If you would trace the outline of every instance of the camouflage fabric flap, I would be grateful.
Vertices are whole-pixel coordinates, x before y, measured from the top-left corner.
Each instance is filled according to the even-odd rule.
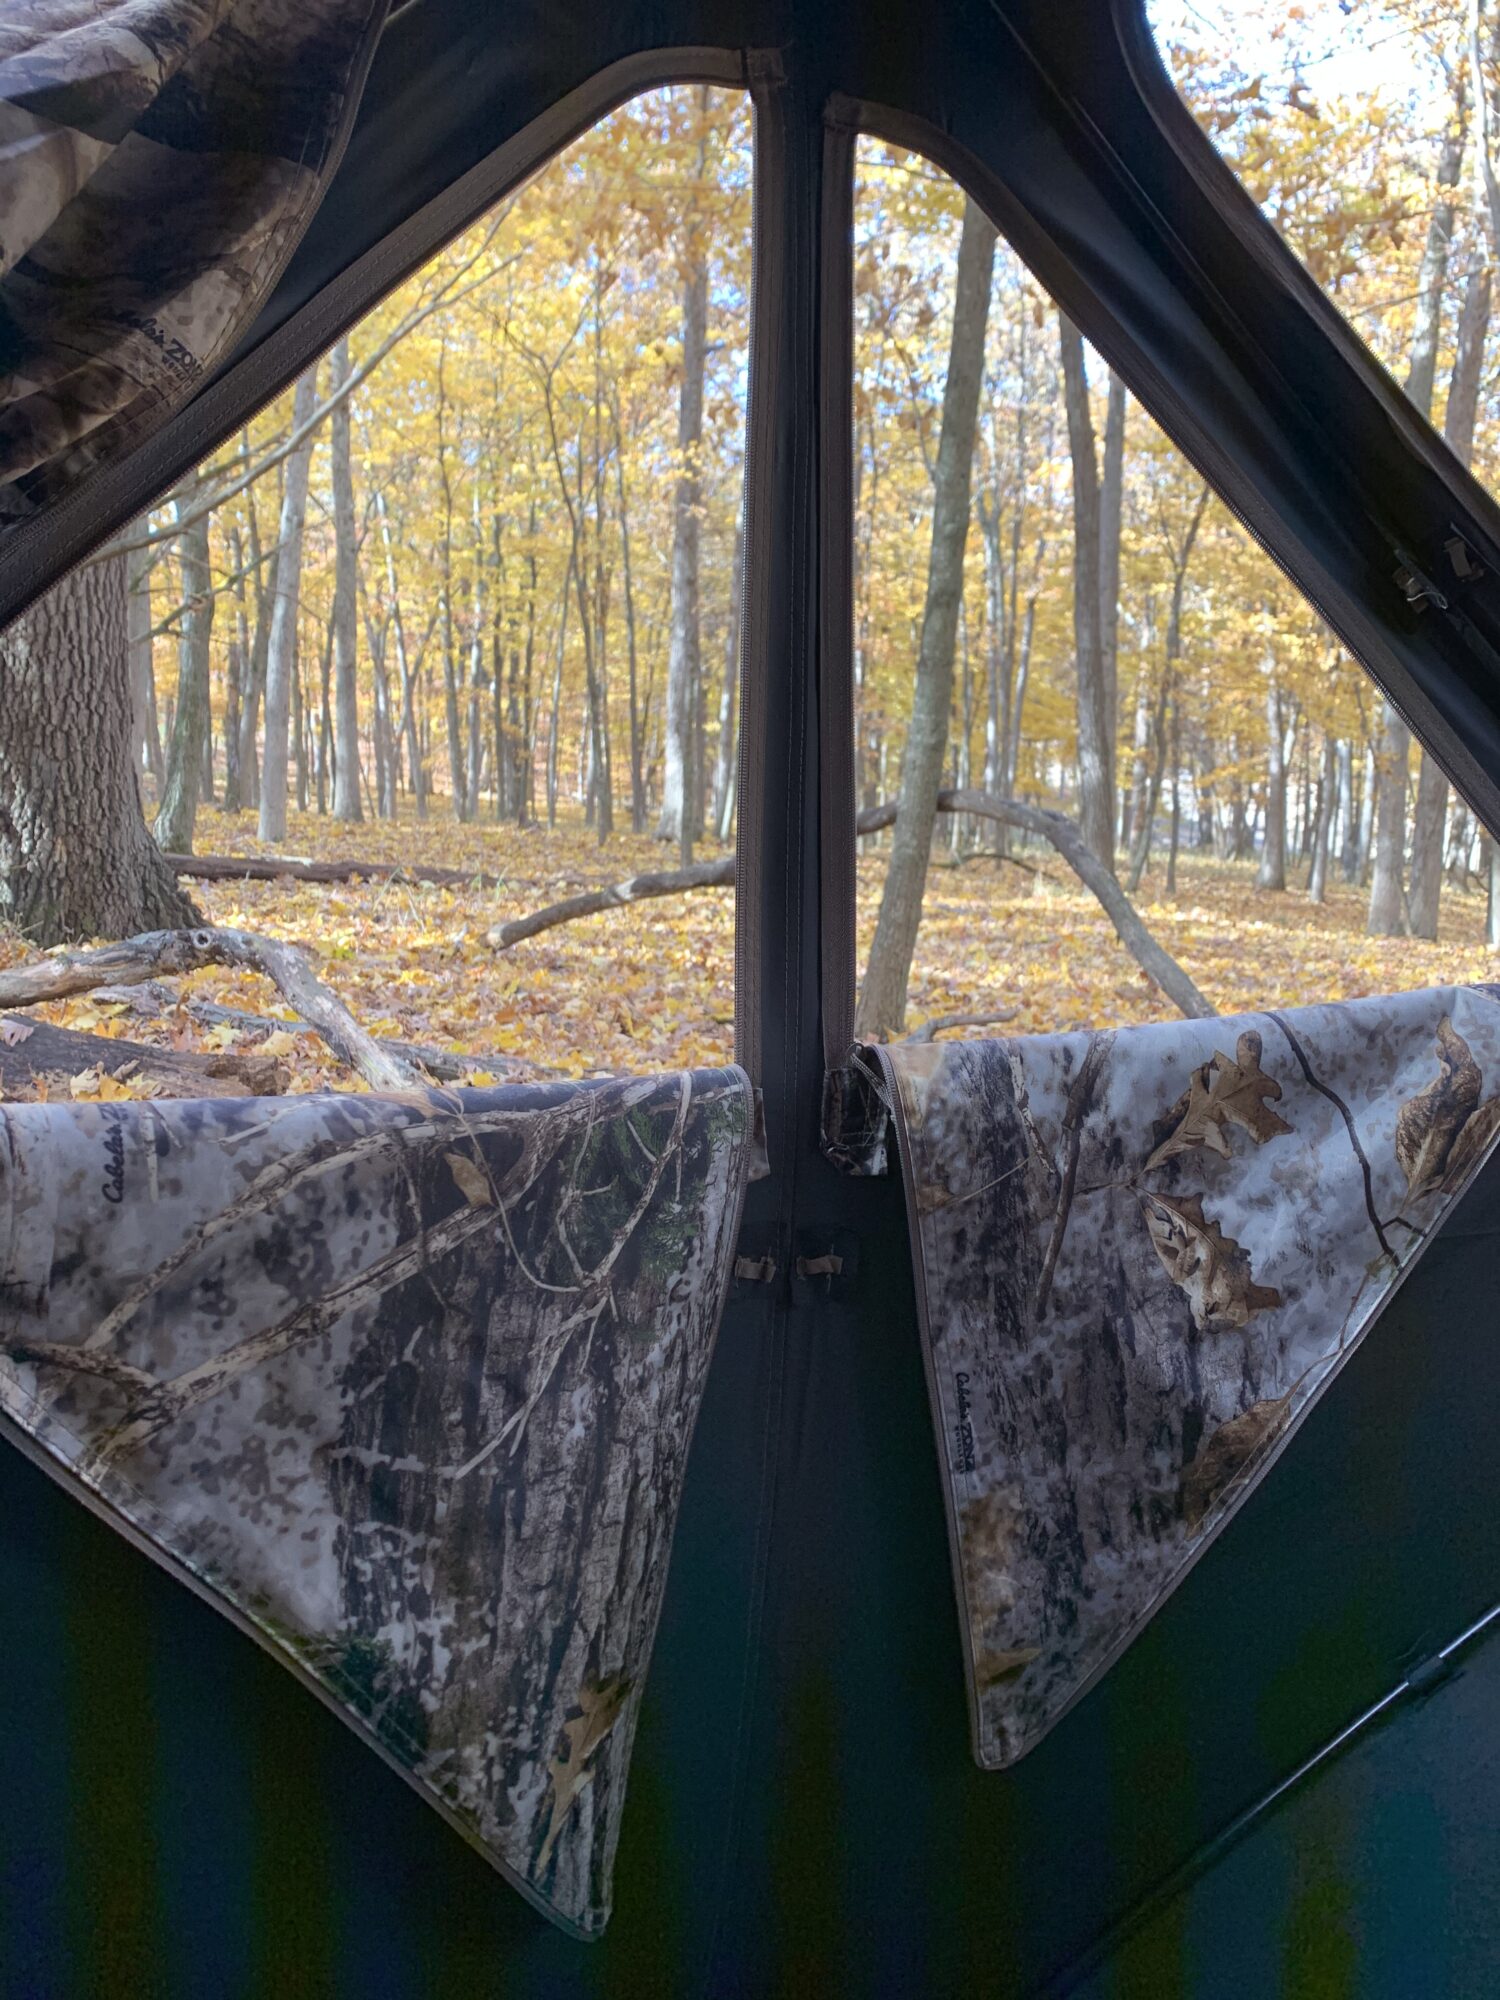
[[[998,1769],[1031,1748],[1125,1647],[1284,1447],[1292,1430],[1349,1355],[1500,1133],[1500,1001],[1489,988],[1450,988],[1295,1011],[1085,1034],[889,1048],[931,1393],[950,1517],[978,1761]]]
[[[742,1071],[724,1070],[638,1081],[411,1096],[5,1107],[0,1145],[0,1413],[14,1436],[289,1663],[543,1909],[585,1936],[603,1928],[632,1734],[661,1599],[685,1463],[731,1263],[750,1154],[752,1095]]]
[[[84,473],[134,445],[190,395],[228,350],[274,284],[317,206],[353,113],[387,0],[7,0],[0,12],[0,530],[60,497]]]

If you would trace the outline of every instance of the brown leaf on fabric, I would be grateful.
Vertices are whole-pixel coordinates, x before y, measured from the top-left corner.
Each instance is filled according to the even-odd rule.
[[[1014,1680],[1040,1653],[1040,1647],[1020,1647],[1008,1649],[984,1649],[976,1652],[974,1666],[976,1681],[980,1688],[988,1688]]]
[[[1290,1409],[1290,1394],[1279,1398],[1259,1401],[1218,1427],[1202,1442],[1193,1460],[1184,1469],[1179,1490],[1184,1521],[1189,1530],[1196,1530],[1232,1481],[1256,1458],[1285,1425]]]
[[[1173,1197],[1142,1190],[1138,1194],[1153,1246],[1170,1280],[1184,1292],[1199,1331],[1220,1331],[1243,1328],[1257,1312],[1278,1308],[1283,1302],[1279,1291],[1259,1285],[1254,1279],[1248,1252],[1234,1239],[1224,1235],[1218,1223],[1204,1215],[1201,1194]]]
[[[1485,1156],[1500,1130],[1500,1094],[1479,1105],[1460,1129],[1447,1156],[1442,1184],[1445,1195],[1457,1192]]]
[[[448,1151],[444,1156],[455,1182],[470,1205],[477,1207],[494,1206],[494,1193],[487,1175],[473,1160],[458,1152]]]
[[[959,1540],[965,1589],[971,1620],[980,1625],[1013,1609],[1016,1595],[1011,1566],[1021,1522],[1019,1499],[1013,1488],[999,1487],[961,1504],[959,1511]]]
[[[1150,1154],[1145,1167],[1154,1168],[1173,1156],[1202,1146],[1228,1159],[1231,1151],[1226,1128],[1232,1124],[1249,1133],[1258,1145],[1293,1129],[1264,1100],[1282,1098],[1281,1084],[1261,1069],[1262,1039],[1255,1030],[1245,1030],[1238,1039],[1234,1059],[1217,1051],[1210,1061],[1194,1071],[1188,1090],[1167,1116],[1171,1134]]]
[[[1419,1093],[1403,1104],[1397,1119],[1394,1147],[1397,1161],[1406,1179],[1409,1199],[1418,1199],[1443,1187],[1447,1173],[1449,1156],[1464,1125],[1478,1107],[1483,1075],[1467,1044],[1446,1015],[1439,1022],[1436,1037],[1439,1075]]]
[[[548,1826],[539,1854],[536,1871],[539,1876],[545,1873],[554,1847],[577,1797],[593,1779],[592,1759],[622,1715],[632,1684],[628,1676],[616,1675],[599,1682],[586,1681],[578,1693],[578,1712],[563,1723],[563,1749],[548,1764],[553,1793]]]

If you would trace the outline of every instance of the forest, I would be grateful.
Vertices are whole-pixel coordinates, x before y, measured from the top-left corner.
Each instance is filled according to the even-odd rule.
[[[732,1046],[734,868],[751,270],[752,112],[740,94],[685,85],[627,103],[433,259],[208,461],[0,637],[0,1086],[11,1096],[270,1090],[617,1070],[726,1058]],[[1017,1032],[1295,1003],[1491,975],[1500,923],[1491,840],[1379,692],[952,182],[922,158],[863,140],[856,167],[853,491],[860,1033],[880,1037],[1011,1022]],[[1314,0],[1299,8],[1160,9],[1162,55],[1207,133],[1329,295],[1461,458],[1492,482],[1500,435],[1490,284],[1500,228],[1500,5]]]

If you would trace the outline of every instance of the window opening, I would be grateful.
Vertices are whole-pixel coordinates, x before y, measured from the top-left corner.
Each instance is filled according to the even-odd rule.
[[[864,138],[857,149],[855,202],[854,621],[858,859],[859,1034],[874,1038],[1003,1024],[1015,1034],[1296,1004],[1490,977],[1483,829],[1411,744],[1366,674],[1091,349],[951,180],[921,156]]]
[[[615,111],[414,274],[242,431],[0,638],[9,694],[0,726],[0,885],[12,968],[42,946],[180,926],[194,919],[308,949],[365,1031],[444,1078],[483,1081],[727,1061],[733,1045],[733,858],[752,152],[750,103],[744,93],[695,85],[652,91]],[[275,1087],[349,1086],[350,1069],[265,982],[256,960],[94,989],[30,1015],[7,1044],[6,1089],[85,1096]],[[144,1043],[151,1054],[119,1075],[110,1040],[61,1040],[41,1083],[26,1055],[59,1032]],[[710,883],[668,900],[639,900],[637,877],[693,865]]]
[[[1442,0],[1416,8],[1395,0],[1311,0],[1289,9],[1249,0],[1155,0],[1148,10],[1160,52],[1196,120],[1298,257],[1423,415],[1435,422],[1461,460],[1494,492],[1500,473],[1500,406],[1495,395],[1493,270],[1500,233],[1500,4]]]

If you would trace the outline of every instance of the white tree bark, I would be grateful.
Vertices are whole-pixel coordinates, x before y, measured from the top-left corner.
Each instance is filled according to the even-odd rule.
[[[351,449],[351,415],[348,397],[341,397],[333,410],[330,425],[331,475],[335,532],[335,572],[333,616],[336,763],[332,813],[339,822],[356,823],[363,819],[360,783],[357,659],[357,540]],[[352,370],[347,336],[333,347],[331,389],[342,390]]]
[[[280,841],[286,836],[290,713],[295,667],[304,529],[313,440],[311,432],[286,461],[264,691],[265,728],[258,834],[262,841]],[[308,424],[316,402],[316,363],[296,383],[293,412],[294,430]]]
[[[935,475],[931,538],[923,622],[890,860],[858,1012],[858,1033],[881,1038],[900,1033],[904,1026],[908,981],[918,930],[948,736],[957,630],[970,511],[972,465],[997,231],[972,200],[966,202],[958,258],[954,312]]]

